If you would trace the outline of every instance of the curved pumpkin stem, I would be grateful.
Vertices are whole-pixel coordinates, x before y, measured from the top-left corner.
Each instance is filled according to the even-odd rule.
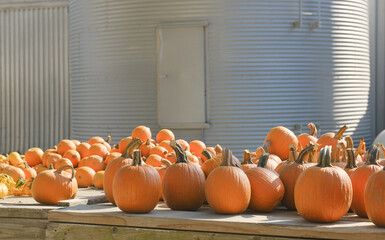
[[[263,148],[263,149],[265,153],[269,153],[270,144],[270,140],[268,140],[264,143]]]
[[[257,166],[259,167],[266,168],[267,163],[269,159],[269,153],[264,153],[259,159],[258,164]]]
[[[60,166],[55,172],[56,173],[61,174],[62,171],[66,168],[70,168],[72,172],[71,175],[71,180],[70,178],[71,182],[75,176],[75,168],[74,170],[73,166],[69,165],[62,165],[64,166]]]
[[[52,163],[48,166],[48,170],[53,170],[54,168],[54,167]]]
[[[109,144],[110,144],[112,139],[110,135],[108,135],[106,140],[105,141]]]
[[[142,143],[141,139],[137,138],[134,139],[133,138],[127,146],[122,157],[127,158],[132,158],[133,152],[133,151],[139,147]]]
[[[354,148],[353,139],[352,140],[351,136],[347,136],[346,138],[345,136],[345,140],[347,144],[346,143],[346,148],[349,148],[353,149]]]
[[[135,149],[133,152],[133,161],[131,166],[143,166],[141,165],[145,164],[142,159],[142,155],[140,150],[139,149]]]
[[[308,134],[314,137],[317,137],[317,129],[314,123],[310,123],[306,126],[309,127],[310,131],[310,134]]]
[[[368,150],[365,156],[365,165],[378,165],[377,160],[377,159],[379,152],[379,148],[377,146],[373,145],[371,145]]]
[[[319,155],[317,167],[332,167],[331,162],[331,151],[332,147],[328,145],[321,149],[321,150]]]
[[[239,160],[234,156],[233,157],[232,151],[228,148],[224,148],[223,151],[222,158],[222,162],[221,166],[232,166],[236,167],[241,168]]]
[[[288,161],[294,161],[298,158],[299,154],[297,148],[298,147],[293,144],[290,144],[289,146],[289,150],[290,152]]]
[[[346,151],[347,159],[347,163],[345,167],[345,168],[352,169],[357,168],[356,161],[356,157],[353,149],[351,148],[347,148]]]
[[[208,160],[214,157],[211,152],[207,151],[209,150],[204,150],[204,152],[203,150],[201,154],[206,157],[207,161]]]
[[[180,163],[186,163],[190,162],[187,157],[185,151],[181,145],[174,140],[171,140],[169,145],[174,150],[176,154],[177,160],[175,163],[175,164]]]
[[[251,154],[249,150],[245,149],[243,153],[243,160],[241,164],[243,165],[244,164],[253,164],[253,162],[251,160]]]
[[[336,133],[334,138],[338,139],[338,140],[342,138],[343,134],[349,127],[346,125],[344,125],[344,126],[340,128],[338,132]]]
[[[301,152],[303,149],[302,145],[298,142],[297,148],[297,152]]]
[[[218,154],[222,153],[223,151],[222,147],[218,144],[214,147],[214,151]]]
[[[337,144],[339,145],[336,145],[334,149],[332,150],[331,155],[331,162],[338,162],[340,161],[341,145]]]
[[[163,158],[161,160],[162,166],[166,167],[167,168],[173,164],[168,160]]]
[[[365,155],[366,149],[366,145],[363,138],[360,138],[360,141],[358,147],[356,149],[355,154],[356,158],[358,155]]]
[[[307,155],[312,151],[314,150],[315,145],[309,145],[309,146],[302,150],[299,155],[297,159],[294,161],[298,164],[302,164],[304,163],[304,159],[306,155]]]

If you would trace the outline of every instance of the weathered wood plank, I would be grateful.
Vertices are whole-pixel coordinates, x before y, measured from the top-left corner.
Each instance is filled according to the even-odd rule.
[[[48,211],[56,209],[60,209],[58,207],[54,206],[45,206],[38,204],[34,205],[0,205],[0,218],[13,218],[34,219],[43,219],[47,220],[48,218]]]
[[[100,204],[98,205],[78,206],[49,212],[48,217],[48,221],[59,222],[121,226],[146,228],[155,229],[164,229],[198,231],[224,233],[262,235],[286,237],[313,238],[338,239],[382,239],[385,235],[385,229],[376,227],[371,222],[365,221],[360,222],[356,221],[344,220],[329,224],[320,224],[307,222],[299,216],[296,212],[279,210],[268,214],[257,214],[252,212],[248,212],[238,215],[222,215],[214,213],[213,210],[207,207],[195,212],[179,211],[172,211],[160,203],[155,210],[147,214],[132,214],[124,213],[110,204]]]
[[[47,225],[46,240],[55,240],[64,239],[68,240],[89,239],[125,239],[146,240],[150,239],[155,240],[159,239],[176,240],[182,239],[187,240],[235,240],[233,239],[242,240],[292,240],[292,238],[265,236],[246,235],[214,233],[189,231],[167,230],[137,228],[127,227],[107,226],[83,224],[53,223],[52,222]]]
[[[48,221],[47,220],[35,219],[10,218],[9,218],[0,218],[0,239],[15,239],[20,240],[27,239],[25,240],[38,239],[45,239],[46,230]]]

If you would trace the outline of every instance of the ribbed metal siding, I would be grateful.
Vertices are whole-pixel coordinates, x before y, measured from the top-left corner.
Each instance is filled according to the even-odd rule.
[[[199,130],[178,131],[178,137],[189,139],[201,137],[210,145],[218,143],[233,148],[238,155],[244,147],[254,149],[258,144],[262,144],[265,136],[270,128],[276,125],[285,125],[293,130],[295,124],[301,123],[304,132],[309,120],[319,124],[322,132],[333,130],[344,124],[351,126],[347,134],[354,134],[355,138],[364,137],[370,143],[372,136],[372,124],[369,94],[370,84],[367,2],[362,0],[350,1],[321,1],[321,28],[310,29],[310,24],[316,21],[317,1],[303,0],[303,28],[293,28],[291,24],[298,19],[298,0],[278,1],[211,1],[207,0],[191,1],[79,1],[70,1],[70,23],[72,82],[72,137],[86,139],[93,135],[103,135],[110,133],[118,139],[128,135],[137,124],[145,124],[157,132],[156,109],[156,45],[155,26],[161,22],[173,22],[197,20],[210,22],[207,31],[208,111],[209,129]]]
[[[57,144],[59,140],[69,136],[69,80],[68,57],[68,6],[62,6],[46,8],[40,6],[30,7],[17,6],[4,9],[0,3],[0,88],[1,96],[0,111],[1,115],[0,144],[0,152],[4,153],[12,151],[19,151],[23,152],[27,149],[35,146],[43,148],[48,148]]]

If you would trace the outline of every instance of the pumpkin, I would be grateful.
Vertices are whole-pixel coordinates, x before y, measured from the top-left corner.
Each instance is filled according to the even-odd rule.
[[[170,142],[169,140],[165,140],[161,142],[158,144],[158,147],[162,147],[166,149],[168,153],[174,152],[174,151],[170,146]]]
[[[8,159],[9,159],[9,163],[13,166],[17,166],[23,163],[24,161],[19,153],[15,152],[13,152],[9,154]]]
[[[155,154],[161,156],[159,157],[165,158],[165,157],[168,152],[164,147],[158,146],[156,146],[150,150],[149,155]]]
[[[154,168],[158,171],[160,178],[161,182],[162,181],[164,174],[167,168],[173,164],[169,161],[165,159],[162,159],[161,162],[162,162],[162,166],[160,167],[156,167]],[[163,195],[161,190],[159,200],[163,200]]]
[[[310,133],[303,133],[298,136],[297,137],[298,141],[300,144],[302,148],[306,148],[306,145],[313,144],[315,144],[317,141],[317,129],[315,125],[316,124],[310,123],[306,126],[308,126],[310,130]]]
[[[139,147],[139,146],[142,142],[140,139],[136,138],[131,141],[127,146],[124,154],[123,154],[119,157],[112,160],[111,161],[107,166],[104,173],[103,185],[105,194],[108,201],[112,203],[113,204],[115,204],[112,186],[113,188],[113,180],[117,171],[123,166],[132,164],[132,154],[135,149]]]
[[[2,173],[5,168],[9,166],[10,165],[4,162],[1,162],[0,165],[0,173]]]
[[[151,154],[150,153],[151,149],[155,147],[156,146],[152,143],[151,142],[149,138],[147,141],[143,143],[139,146],[139,150],[141,150],[142,156],[147,157]]]
[[[37,174],[38,174],[43,171],[48,170],[48,167],[43,166],[42,164],[39,164],[33,167],[35,170]]]
[[[188,142],[182,139],[179,139],[175,141],[179,144],[180,144],[185,151],[190,151],[190,148]]]
[[[271,170],[265,168],[266,165],[269,159],[268,153],[264,153],[261,157],[259,161],[259,166],[255,167],[249,169],[245,172],[249,180],[251,188],[251,196],[249,206],[249,208],[255,211],[260,212],[270,212],[274,210],[278,205],[281,201],[283,197],[285,192],[285,188],[277,173]]]
[[[95,188],[99,189],[103,189],[103,180],[105,171],[99,171],[95,173],[93,180],[93,184],[95,187]]]
[[[108,154],[111,150],[111,145],[110,144],[112,139],[110,135],[108,135],[107,139],[103,142],[101,143],[107,148],[108,152]]]
[[[24,159],[28,164],[28,165],[33,167],[34,166],[41,163],[42,161],[42,155],[45,153],[39,148],[31,148],[27,150],[25,154],[25,159]]]
[[[44,204],[57,204],[59,201],[71,199],[75,198],[78,190],[77,182],[75,178],[75,171],[73,167],[65,165],[56,170],[48,170],[44,171],[37,175],[33,182],[32,187],[32,197],[38,202]],[[72,173],[67,172],[62,170],[68,167],[72,169]]]
[[[297,159],[289,164],[280,171],[279,176],[282,181],[284,185],[285,191],[282,203],[287,209],[293,210],[297,209],[294,201],[294,193],[296,182],[300,175],[304,171],[312,165],[304,162],[305,157],[314,149],[315,145],[310,145],[301,151]]]
[[[295,185],[294,196],[295,205],[300,216],[309,221],[314,222],[334,222],[338,220],[348,212],[353,196],[353,190],[351,182],[346,172],[340,168],[331,165],[331,146],[325,146],[320,152],[317,165],[306,169],[299,177]]]
[[[87,166],[91,168],[96,172],[102,170],[103,170],[106,168],[106,164],[104,162],[102,157],[97,155],[91,155],[91,156],[84,158],[79,161],[78,167],[80,167]]]
[[[134,138],[138,138],[141,139],[142,142],[146,142],[149,139],[151,139],[151,133],[150,128],[149,128],[145,126],[138,126],[133,130],[131,135],[133,139]]]
[[[122,154],[119,152],[112,152],[108,155],[107,156],[105,160],[105,164],[108,165],[112,160],[121,156]]]
[[[208,147],[204,150],[207,151],[214,157],[217,154],[214,147]],[[207,159],[208,161],[208,159],[203,153],[203,151],[201,157],[201,158],[204,163]]]
[[[244,149],[243,156],[243,160],[241,164],[242,169],[246,172],[248,169],[257,167],[258,166],[251,161],[250,151],[246,149],[245,151]]]
[[[118,145],[119,152],[122,154],[124,154],[126,149],[128,145],[132,140],[132,137],[131,136],[121,139]]]
[[[65,152],[67,152],[69,150],[76,150],[76,145],[70,140],[65,139],[60,142],[59,143],[57,147],[57,153],[63,156]]]
[[[227,148],[225,148],[222,154],[223,160],[221,166],[214,169],[207,178],[205,189],[206,198],[209,205],[215,212],[225,214],[239,214],[246,210],[250,202],[251,192],[251,188],[249,180],[247,176],[241,168],[239,160],[233,156],[231,150]]]
[[[288,165],[293,163],[298,157],[297,146],[293,145],[295,144],[290,144],[289,146],[290,156],[289,154],[289,159],[281,162],[277,166],[274,170],[279,174],[281,173],[282,169],[286,167]]]
[[[175,140],[175,136],[171,130],[165,129],[163,129],[159,131],[156,137],[156,141],[159,143],[165,140],[172,141],[170,140]]]
[[[357,169],[356,160],[355,154],[353,149],[351,148],[347,148],[346,151],[347,159],[347,163],[344,168],[345,172],[349,175],[349,178],[353,172]]]
[[[163,158],[158,155],[154,154],[150,155],[146,160],[146,164],[150,165],[154,167],[160,167],[162,166],[162,162],[161,162]]]
[[[26,168],[22,169],[22,170],[24,173],[25,178],[27,181],[36,177],[37,173],[35,169],[31,168],[28,164],[27,162],[26,164]]]
[[[138,213],[146,213],[152,211],[158,203],[159,197],[161,190],[161,182],[159,174],[155,168],[146,164],[142,160],[141,151],[138,149],[134,151],[132,165],[122,166],[117,172],[113,181],[113,193],[116,204],[118,208],[125,212]]]
[[[177,160],[176,154],[173,150],[173,152],[167,154],[165,158],[172,163],[175,163]],[[187,151],[186,150],[186,154],[190,161],[189,155],[187,155]],[[155,156],[157,156],[156,154]]]
[[[104,145],[100,143],[96,143],[92,145],[91,146],[88,152],[90,156],[93,155],[97,155],[105,159],[109,153],[109,152],[105,145]]]
[[[366,162],[363,166],[357,168],[350,176],[353,187],[353,200],[351,206],[352,211],[361,217],[368,217],[365,209],[364,198],[364,192],[366,183],[370,176],[376,172],[381,171],[381,166],[377,162],[377,157],[379,149],[376,145],[372,145],[368,150],[365,156]]]
[[[222,162],[222,153],[217,154],[214,158],[210,152],[206,151],[204,151],[203,150],[202,155],[205,155],[208,160],[207,160],[202,164],[201,168],[204,173],[206,178],[207,178],[212,171],[216,168],[220,166]]]
[[[164,200],[168,207],[174,210],[180,210],[195,211],[201,207],[205,198],[205,176],[200,166],[189,161],[183,148],[175,140],[171,140],[170,145],[176,153],[177,161],[173,165],[169,166],[164,174],[162,184],[162,192]]]
[[[43,158],[43,165],[48,167],[48,166],[52,164],[55,165],[55,164],[58,160],[62,158],[62,155],[54,153],[47,153],[49,154],[45,154]]]
[[[7,186],[3,183],[0,183],[0,198],[3,198],[7,196],[8,194],[8,190]]]
[[[267,162],[266,168],[271,170],[275,170],[275,169],[281,161],[276,155],[272,154],[269,154],[269,158],[272,160]],[[264,147],[260,152],[259,147],[256,152],[270,153],[266,150],[269,149],[270,144],[270,140],[267,140]],[[257,160],[255,157],[257,156],[252,156],[251,158],[253,163],[257,165],[258,165],[259,160],[260,156]],[[275,156],[280,160],[278,162],[275,158]]]
[[[88,145],[89,143],[92,147],[92,145],[98,143],[102,143],[106,141],[102,138],[103,137],[95,136],[91,138],[88,142]]]
[[[65,157],[62,158],[55,162],[54,167],[56,169],[57,169],[64,165],[68,165],[73,166],[73,164],[71,160],[67,158],[63,158]]]
[[[70,150],[64,153],[63,158],[69,159],[71,162],[73,167],[77,167],[79,162],[81,158],[81,157],[80,153],[75,150]]]
[[[337,144],[332,150],[331,155],[331,164],[334,166],[340,167],[340,168],[344,169],[345,165],[345,163],[341,161],[340,162],[341,156],[340,157],[341,151],[341,145]]]
[[[258,160],[264,153],[268,153],[268,151],[264,151],[266,150],[262,147],[258,147],[255,152],[251,153],[251,160],[257,164],[258,164]],[[269,154],[269,159],[274,161],[278,164],[280,164],[282,161],[277,155],[273,154]],[[265,145],[265,148],[268,149],[269,147],[270,141],[267,141]],[[270,160],[269,162],[271,162]],[[269,169],[269,166],[268,167]]]
[[[78,184],[78,187],[82,188],[89,187],[93,184],[93,180],[96,172],[91,168],[86,166],[81,167],[77,168],[75,175],[76,180]]]
[[[201,160],[201,158],[199,158],[196,156],[195,155],[195,154],[188,151],[186,151],[186,155],[189,161],[196,164],[201,165],[204,163]],[[166,155],[166,159],[167,159],[172,162],[173,159],[168,155],[169,157],[168,159]]]
[[[344,144],[346,147],[346,143],[344,139],[343,138],[343,134],[348,128],[348,126],[346,125],[342,126],[337,133],[329,132],[324,134],[317,140],[317,144],[320,144],[319,149],[323,148],[324,146],[328,145],[332,146],[332,148],[333,150],[335,146],[339,144]]]
[[[19,178],[24,179],[25,179],[25,175],[22,169],[15,167],[10,165],[10,166],[5,167],[2,173],[8,175],[13,178],[14,181],[16,182]]]
[[[381,227],[385,227],[385,171],[384,167],[382,170],[375,173],[369,178],[366,184],[364,192],[364,202],[366,211],[369,218],[374,224]]]
[[[206,149],[206,146],[202,141],[198,140],[194,140],[189,143],[190,151],[191,153],[195,153],[195,157],[196,156],[200,158],[202,156],[202,152]]]
[[[82,143],[78,140],[71,140],[75,145],[77,147]]]
[[[267,135],[264,141],[264,146],[268,140],[269,142],[270,140],[270,144],[267,152],[277,155],[280,159],[288,159],[289,157],[289,145],[291,144],[298,145],[298,140],[294,133],[290,130],[282,126],[278,126],[273,128],[272,128]]]
[[[362,139],[361,137],[360,142],[356,150],[355,154],[358,162],[359,162],[363,161],[366,151],[366,145],[363,138]]]

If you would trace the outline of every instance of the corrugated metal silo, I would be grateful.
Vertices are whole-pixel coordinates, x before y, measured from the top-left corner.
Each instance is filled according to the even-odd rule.
[[[215,1],[209,0],[187,1],[146,1],[102,1],[70,0],[71,85],[72,95],[72,137],[84,140],[94,135],[112,134],[116,141],[130,134],[132,129],[139,124],[148,125],[155,133],[159,128],[157,102],[157,78],[167,78],[167,74],[157,75],[159,28],[165,25],[202,25],[204,30],[205,51],[206,117],[208,128],[204,125],[196,127],[188,125],[184,128],[176,130],[177,136],[190,140],[201,138],[211,146],[217,143],[233,148],[238,155],[243,148],[254,149],[264,138],[270,128],[276,125],[284,125],[298,133],[306,130],[306,124],[311,121],[321,126],[321,132],[334,131],[344,124],[351,126],[347,133],[371,141],[373,132],[373,119],[371,115],[368,17],[367,2],[361,0],[345,1],[341,0],[325,1],[304,0],[278,1],[256,0],[244,1]]]

